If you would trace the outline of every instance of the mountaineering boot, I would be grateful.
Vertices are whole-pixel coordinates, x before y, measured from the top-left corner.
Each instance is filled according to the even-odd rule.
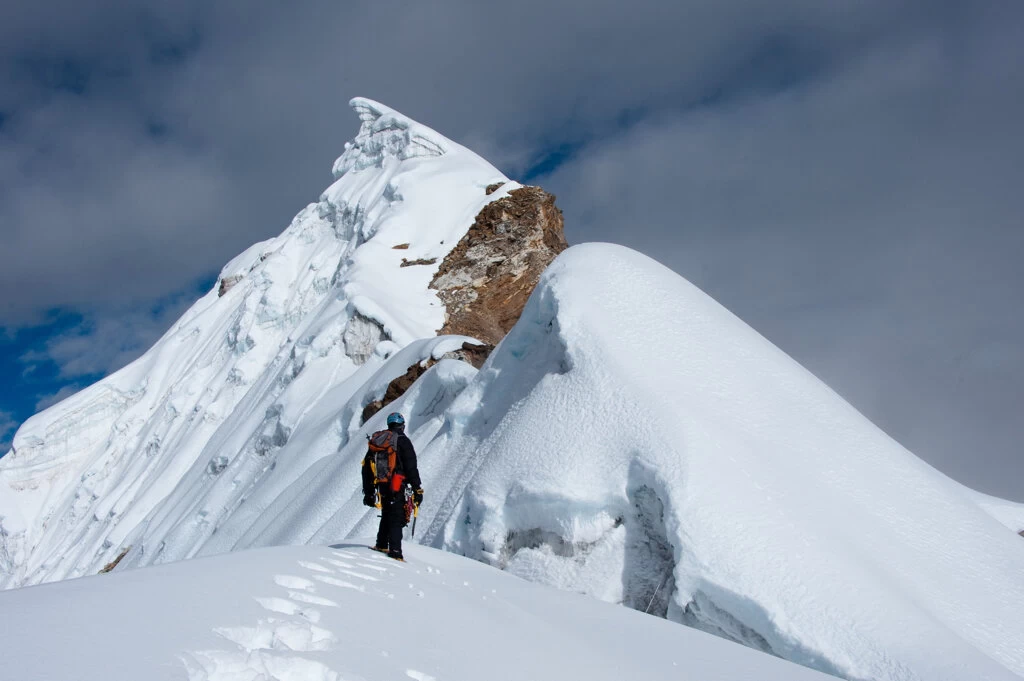
[[[393,551],[388,551],[387,554],[388,557],[401,562],[405,562],[403,557],[401,553],[391,552]]]
[[[371,546],[367,548],[369,548],[377,552],[384,553],[388,553],[388,549],[386,547],[372,546]]]

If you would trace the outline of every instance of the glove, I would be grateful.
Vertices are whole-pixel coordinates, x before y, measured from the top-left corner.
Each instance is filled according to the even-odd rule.
[[[416,489],[413,493],[413,501],[416,506],[418,506],[422,503],[423,497],[423,489]]]
[[[363,504],[368,507],[374,507],[376,504],[376,499],[374,494],[366,494],[363,498]]]

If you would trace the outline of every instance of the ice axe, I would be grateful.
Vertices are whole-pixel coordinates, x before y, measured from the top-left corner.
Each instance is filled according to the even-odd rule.
[[[418,504],[415,503],[413,495],[410,494],[410,488],[405,488],[406,512],[407,512],[406,519],[408,520],[410,513],[412,517],[411,537],[415,537],[415,532],[416,520],[418,516]],[[410,505],[411,507],[411,514],[410,511]]]

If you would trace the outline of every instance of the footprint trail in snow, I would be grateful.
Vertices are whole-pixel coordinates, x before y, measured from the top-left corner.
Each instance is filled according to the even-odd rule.
[[[343,675],[315,656],[338,647],[338,637],[333,631],[321,625],[322,616],[317,607],[337,608],[338,602],[317,592],[319,585],[393,599],[395,594],[383,590],[385,579],[396,576],[392,569],[401,570],[405,567],[388,559],[356,555],[346,551],[334,550],[319,561],[298,560],[297,566],[304,574],[278,574],[273,577],[274,584],[284,590],[285,595],[255,596],[254,600],[266,613],[250,625],[217,627],[212,631],[234,646],[228,649],[205,650],[188,653],[182,657],[190,681],[344,681],[362,678]],[[414,670],[407,670],[408,678],[432,681],[433,676]]]

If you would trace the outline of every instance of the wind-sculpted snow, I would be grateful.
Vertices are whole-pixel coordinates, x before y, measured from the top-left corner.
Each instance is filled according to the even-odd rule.
[[[632,605],[834,674],[855,679],[1017,679],[1024,674],[1024,541],[980,508],[978,498],[910,454],[792,360],[683,279],[640,254],[605,244],[570,248],[548,269],[520,320],[447,413],[446,434],[429,444],[425,457],[446,456],[449,479],[435,514],[424,541],[494,564],[526,578]]]
[[[399,563],[368,550],[364,543],[342,543],[327,547],[276,547],[0,593],[0,610],[11,625],[0,639],[3,679],[98,681],[311,681],[412,680],[416,681],[621,680],[826,681],[829,677],[703,634],[590,599],[525,582],[471,560],[423,547],[409,546],[407,563]]]
[[[429,287],[437,266],[401,267],[401,259],[442,259],[464,235],[482,207],[518,186],[487,196],[486,186],[507,180],[487,162],[431,130],[367,99],[353,101],[362,129],[335,165],[335,181],[318,200],[301,211],[281,236],[252,246],[225,266],[215,289],[198,301],[148,353],[119,372],[27,421],[15,436],[13,451],[0,461],[0,586],[16,586],[93,573],[131,546],[123,565],[136,565],[187,557],[199,552],[227,519],[259,517],[259,491],[290,483],[320,458],[331,456],[359,424],[363,398],[372,378],[379,392],[412,363],[460,347],[465,337],[416,344],[399,367],[387,359],[419,339],[432,337],[445,321],[445,307]],[[225,531],[213,545],[231,547]]]

